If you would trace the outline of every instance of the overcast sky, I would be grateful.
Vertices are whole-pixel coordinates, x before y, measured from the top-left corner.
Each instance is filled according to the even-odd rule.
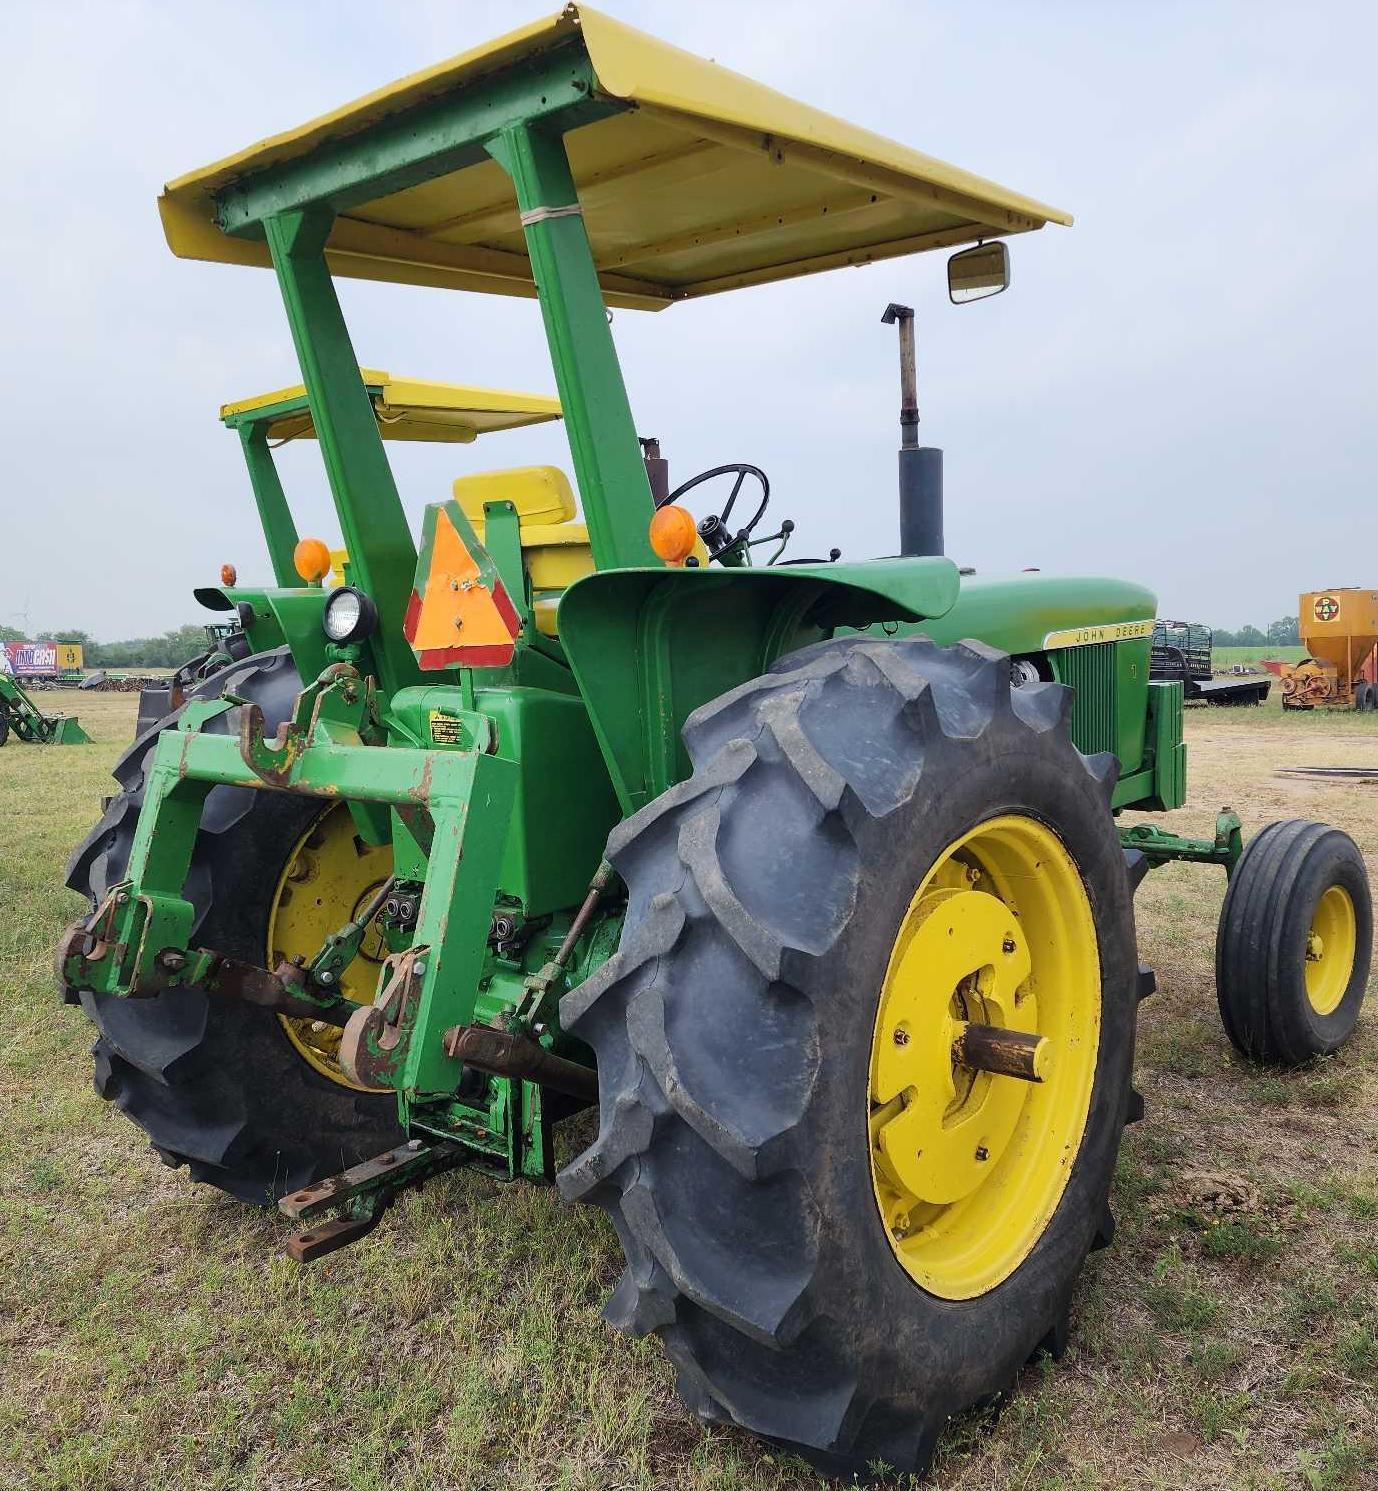
[[[603,0],[617,16],[819,106],[1074,213],[1077,225],[1012,238],[1013,285],[1003,297],[958,309],[947,302],[939,253],[739,292],[652,314],[617,312],[614,329],[640,429],[661,437],[677,478],[729,459],[764,465],[805,552],[836,544],[851,558],[895,550],[895,334],[878,319],[890,299],[917,306],[923,440],[946,448],[948,552],[987,573],[1018,568],[1127,575],[1155,588],[1162,613],[1229,627],[1288,614],[1300,589],[1378,582],[1378,300],[1374,260],[1378,237],[1378,6],[1032,0],[695,1]],[[270,274],[174,260],[164,246],[154,201],[163,181],[539,15],[540,4],[410,0],[404,11],[369,3],[0,3],[4,146],[0,158],[0,308],[4,361],[0,622],[42,631],[72,625],[107,639],[157,632],[199,617],[189,591],[233,560],[245,581],[270,574],[236,441],[216,420],[219,404],[300,379]],[[347,281],[340,288],[361,363],[408,375],[554,391],[535,303]],[[391,448],[413,520],[461,472],[569,458],[557,428],[495,436],[470,447]],[[282,465],[303,533],[336,534],[314,443],[285,449]]]

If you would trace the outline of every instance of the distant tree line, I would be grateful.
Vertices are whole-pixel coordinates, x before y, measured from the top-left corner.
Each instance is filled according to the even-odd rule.
[[[0,626],[0,641],[44,640],[81,643],[85,667],[116,669],[177,667],[193,656],[206,650],[208,645],[205,625],[188,624],[168,631],[159,636],[108,642],[97,641],[87,631],[61,628],[37,631],[30,637],[12,627]]]
[[[1265,631],[1248,624],[1236,630],[1215,628],[1213,634],[1214,645],[1227,647],[1232,646],[1254,647],[1273,646],[1283,647],[1301,645],[1298,616],[1294,614],[1277,619],[1268,625]]]

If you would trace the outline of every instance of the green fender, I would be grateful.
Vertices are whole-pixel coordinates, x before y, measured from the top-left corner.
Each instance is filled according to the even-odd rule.
[[[914,622],[943,615],[957,600],[960,582],[957,567],[946,558],[895,558],[848,564],[693,569],[633,568],[598,572],[579,581],[563,595],[558,614],[560,638],[589,710],[623,810],[629,814],[687,775],[690,766],[679,736],[684,721],[694,709],[767,670],[779,656],[833,635],[837,630],[877,622]]]
[[[321,627],[322,614],[329,592],[318,586],[291,588],[251,587],[199,587],[192,592],[199,604],[212,611],[229,612],[246,605],[249,610],[240,612],[252,649],[257,653],[288,645],[302,681],[311,682],[327,664],[326,640]]]

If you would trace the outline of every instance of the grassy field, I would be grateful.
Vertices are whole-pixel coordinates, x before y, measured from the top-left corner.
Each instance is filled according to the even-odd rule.
[[[702,1430],[675,1405],[671,1370],[654,1345],[611,1334],[597,1314],[621,1258],[602,1214],[565,1208],[552,1192],[455,1174],[402,1201],[368,1239],[306,1270],[280,1256],[283,1225],[163,1168],[132,1126],[91,1092],[86,1018],[56,1001],[49,959],[61,926],[82,907],[60,884],[65,856],[89,826],[134,716],[134,696],[72,696],[95,745],[50,751],[13,744],[0,753],[0,1118],[0,1470],[5,1488],[87,1491],[260,1488],[264,1491],[486,1491],[502,1487],[764,1491],[822,1484],[817,1475],[735,1432]],[[1159,993],[1143,1007],[1137,1074],[1148,1117],[1128,1133],[1116,1183],[1116,1245],[1092,1258],[1077,1296],[1074,1345],[1060,1366],[1032,1368],[1000,1418],[953,1424],[931,1483],[939,1488],[1289,1488],[1334,1491],[1378,1485],[1378,1019],[1371,1000],[1356,1041],[1343,1055],[1289,1076],[1249,1069],[1231,1054],[1212,997],[1212,944],[1223,876],[1176,866],[1154,873],[1138,895],[1141,955],[1158,969]],[[1217,806],[1232,803],[1251,830],[1276,817],[1315,816],[1346,826],[1378,872],[1378,788],[1275,777],[1281,763],[1378,764],[1378,727],[1362,716],[1283,716],[1275,701],[1263,710],[1188,710],[1192,799],[1169,823],[1209,833]]]
[[[1240,662],[1261,662],[1266,658],[1276,658],[1283,662],[1300,662],[1306,655],[1306,647],[1211,647],[1211,663],[1218,668],[1231,668]]]
[[[1212,660],[1214,668],[1221,669],[1241,664],[1256,664],[1265,658],[1298,663],[1308,654],[1303,646],[1264,646],[1215,646],[1212,650]]]

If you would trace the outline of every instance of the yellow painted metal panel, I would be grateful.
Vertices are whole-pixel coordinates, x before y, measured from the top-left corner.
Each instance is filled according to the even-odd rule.
[[[412,379],[399,379],[384,371],[360,368],[362,380],[370,388],[381,432],[385,439],[468,444],[484,433],[538,424],[561,418],[559,400],[546,396]],[[224,405],[220,411],[222,420],[305,397],[304,385],[296,385]],[[268,427],[269,439],[315,438],[315,430],[308,410],[282,416]]]
[[[1346,692],[1363,667],[1378,640],[1378,591],[1342,587],[1334,589],[1301,594],[1299,601],[1299,625],[1301,639],[1309,654],[1333,667]]]
[[[1087,626],[1047,632],[1042,646],[1046,649],[1056,649],[1138,639],[1151,636],[1154,628],[1153,617],[1138,621],[1120,622]]]
[[[169,246],[182,257],[266,265],[264,244],[224,236],[214,224],[214,194],[245,175],[306,156],[317,146],[358,132],[421,102],[461,90],[502,69],[579,37],[604,93],[636,106],[571,133],[566,142],[608,304],[657,310],[677,299],[1072,221],[1059,210],[808,106],[582,5],[564,11],[390,85],[333,112],[169,183],[159,202]],[[511,186],[497,164],[489,161],[357,207],[337,221],[327,252],[334,274],[517,295],[535,293]]]
[[[585,525],[572,523],[561,526],[569,532],[553,528],[538,528],[523,534],[523,561],[535,593],[562,591],[593,572],[595,567]]]

